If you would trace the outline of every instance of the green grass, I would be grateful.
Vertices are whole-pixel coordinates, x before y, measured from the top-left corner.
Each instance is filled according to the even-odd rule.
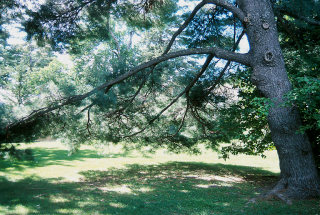
[[[276,181],[279,173],[277,156],[274,151],[267,153],[267,159],[251,156],[234,156],[226,162],[219,159],[216,153],[205,151],[202,155],[196,156],[185,154],[176,155],[159,150],[156,154],[150,154],[135,152],[125,152],[119,147],[101,148],[83,147],[79,153],[67,157],[67,150],[59,143],[47,143],[35,143],[30,145],[33,149],[36,158],[35,162],[27,161],[20,162],[14,161],[0,161],[0,214],[131,214],[135,215],[170,214],[202,215],[217,214],[226,215],[261,214],[309,214],[320,214],[319,200],[299,201],[290,206],[278,201],[259,202],[255,204],[247,204],[248,200],[269,189]],[[97,153],[107,149],[108,153]]]

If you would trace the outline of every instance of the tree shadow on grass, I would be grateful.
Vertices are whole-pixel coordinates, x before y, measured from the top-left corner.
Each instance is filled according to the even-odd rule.
[[[68,154],[68,150],[57,149],[53,149],[40,147],[33,147],[32,150],[35,160],[33,161],[6,160],[0,160],[0,170],[5,172],[7,168],[13,168],[20,171],[27,167],[42,167],[50,165],[59,165],[68,166],[65,161],[83,161],[84,159],[88,159],[93,158],[91,159],[104,158],[111,158],[128,157],[130,153],[128,150],[122,153],[113,153],[102,155],[98,154],[97,150],[82,149],[75,153],[69,156]]]
[[[236,214],[316,214],[319,208],[317,201],[307,201],[289,206],[279,202],[260,202],[256,204],[246,205],[247,201],[256,195],[259,189],[273,183],[277,180],[277,176],[273,173],[256,168],[230,165],[181,162],[171,162],[166,164],[156,165],[128,165],[126,169],[111,169],[104,171],[82,171],[83,178],[82,182],[56,182],[58,179],[44,180],[37,178],[29,178],[16,182],[12,182],[0,177],[0,213],[13,212],[22,208],[29,210],[29,214],[137,214],[141,215],[164,214],[220,214],[225,215]]]

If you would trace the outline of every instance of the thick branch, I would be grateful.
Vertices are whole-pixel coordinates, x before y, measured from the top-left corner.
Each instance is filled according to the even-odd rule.
[[[234,14],[240,21],[245,22],[246,22],[246,16],[244,12],[239,8],[231,4],[224,0],[206,0],[202,1],[205,2],[207,4],[211,3],[212,4],[216,4],[214,5],[220,6],[228,10]]]

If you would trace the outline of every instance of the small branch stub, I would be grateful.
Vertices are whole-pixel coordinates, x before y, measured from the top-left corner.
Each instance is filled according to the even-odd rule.
[[[273,53],[269,51],[270,52],[266,52],[264,58],[264,59],[267,63],[271,63],[272,62],[274,57]]]
[[[248,15],[244,18],[244,22],[248,24],[250,23],[250,14],[246,14]]]
[[[262,25],[263,29],[268,30],[270,26],[269,23],[265,22],[263,22]]]

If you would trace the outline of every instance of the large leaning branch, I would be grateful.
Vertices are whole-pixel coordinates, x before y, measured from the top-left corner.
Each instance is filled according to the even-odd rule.
[[[117,78],[105,83],[90,91],[86,93],[81,95],[77,95],[66,98],[54,104],[49,106],[32,112],[30,115],[23,118],[16,122],[11,124],[7,128],[7,130],[10,134],[10,129],[21,124],[23,124],[36,118],[63,107],[63,106],[75,104],[85,99],[102,90],[110,88],[114,85],[119,83],[134,75],[143,70],[152,66],[168,60],[183,56],[198,55],[207,54],[219,58],[237,62],[246,65],[250,66],[250,54],[244,54],[236,53],[219,48],[215,47],[213,48],[199,48],[183,50],[170,53],[163,55],[133,68],[133,69]]]

